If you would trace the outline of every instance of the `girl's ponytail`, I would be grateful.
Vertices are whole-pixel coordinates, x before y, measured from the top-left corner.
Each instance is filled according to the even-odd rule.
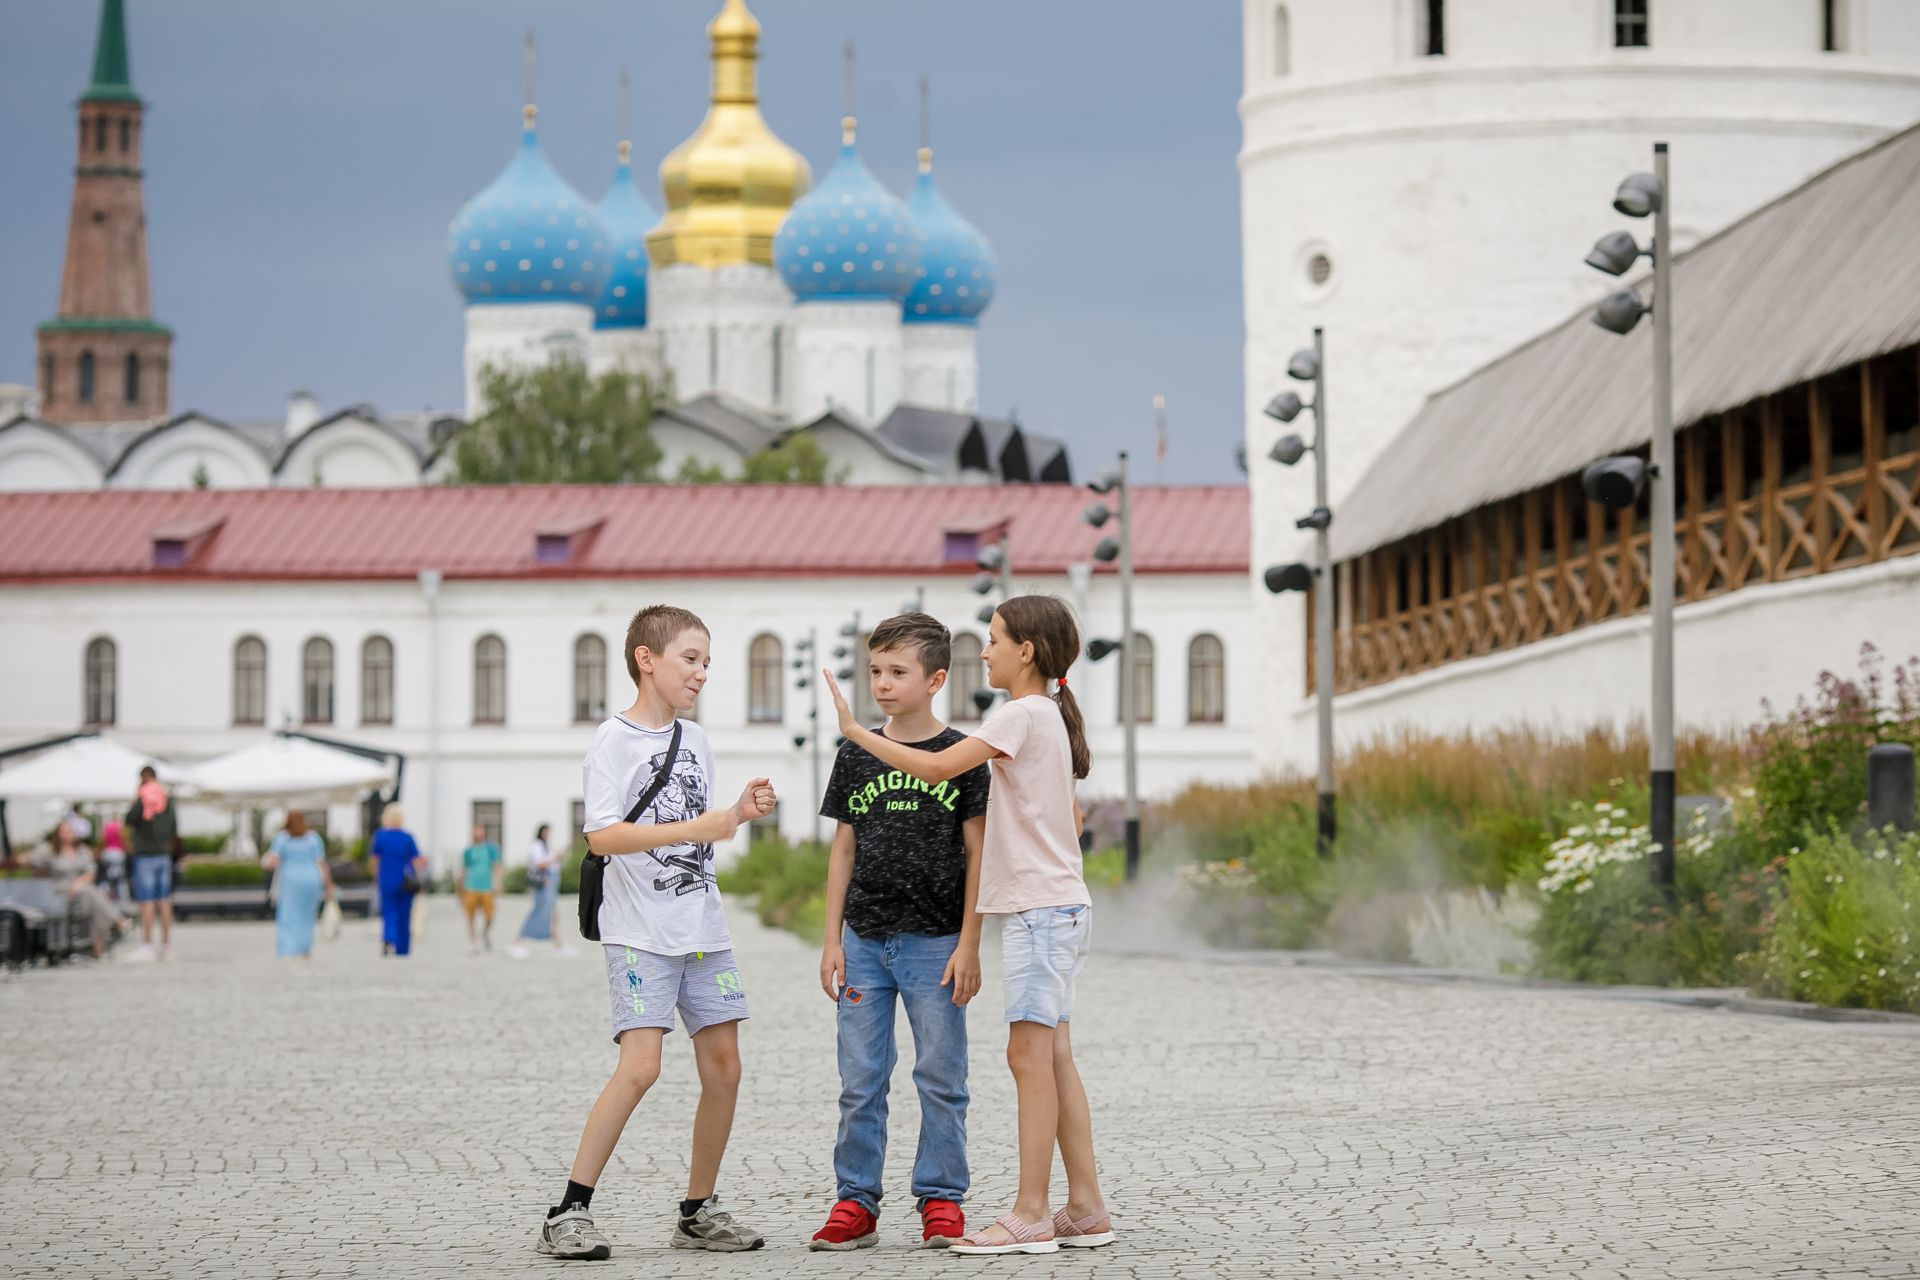
[[[1069,739],[1073,776],[1084,781],[1090,771],[1090,751],[1085,734],[1083,717],[1065,677],[1059,677],[1054,697]]]

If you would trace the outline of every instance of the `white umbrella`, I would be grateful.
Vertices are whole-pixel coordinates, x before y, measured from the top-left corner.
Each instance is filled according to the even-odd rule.
[[[141,767],[152,764],[163,782],[175,782],[181,779],[181,771],[149,754],[138,752],[105,735],[87,735],[47,749],[23,763],[0,765],[0,800],[43,798],[79,803],[132,802]]]
[[[274,737],[188,768],[184,780],[195,789],[196,800],[234,803],[250,807],[275,804],[350,802],[371,788],[392,785],[392,765],[296,737]]]

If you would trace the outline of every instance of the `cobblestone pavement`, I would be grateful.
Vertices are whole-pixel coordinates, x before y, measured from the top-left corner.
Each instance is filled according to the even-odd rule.
[[[885,1276],[1017,1269],[1028,1275],[1591,1276],[1920,1275],[1920,1034],[1909,1026],[1824,1025],[1556,991],[1398,982],[1336,970],[1102,951],[1083,980],[1077,1041],[1120,1244],[1040,1258],[961,1259],[919,1252],[906,1184],[916,1112],[902,1056],[880,1249],[810,1255],[803,1244],[829,1205],[836,1091],[830,1006],[815,984],[815,950],[732,912],[755,1018],[743,1033],[747,1078],[721,1193],[771,1240],[762,1253],[723,1257],[666,1250],[667,1213],[681,1192],[695,1083],[685,1040],[672,1036],[662,1081],[637,1113],[594,1206],[617,1246],[609,1264],[557,1264],[531,1253],[534,1221],[562,1183],[584,1113],[613,1061],[598,954],[469,957],[450,902],[436,898],[431,926],[411,961],[379,961],[372,926],[356,921],[311,963],[274,961],[268,924],[191,925],[166,965],[77,965],[0,981],[0,1276],[524,1276],[570,1265],[604,1276]],[[990,954],[987,992],[974,1010],[973,1205],[988,1217],[1011,1203],[1014,1116]],[[504,934],[524,909],[507,903]]]

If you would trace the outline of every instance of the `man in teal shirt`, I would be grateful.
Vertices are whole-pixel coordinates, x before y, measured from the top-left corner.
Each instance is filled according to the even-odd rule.
[[[462,853],[463,875],[461,889],[461,900],[465,912],[471,953],[478,955],[482,949],[491,950],[491,933],[502,865],[502,855],[498,845],[487,839],[486,828],[476,825],[472,831],[473,841]],[[476,935],[476,916],[484,916],[484,927]]]

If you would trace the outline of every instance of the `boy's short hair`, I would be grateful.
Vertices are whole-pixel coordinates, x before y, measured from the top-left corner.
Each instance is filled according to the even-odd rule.
[[[644,646],[654,653],[663,652],[679,635],[688,630],[697,629],[711,637],[711,632],[697,615],[686,609],[669,605],[652,605],[639,610],[630,621],[625,635],[625,665],[631,679],[638,685],[640,674],[634,655],[635,648]]]
[[[867,645],[869,653],[898,650],[911,650],[917,654],[925,674],[930,675],[949,668],[951,660],[951,635],[947,628],[936,619],[922,612],[911,612],[889,618],[878,624],[870,634]]]

